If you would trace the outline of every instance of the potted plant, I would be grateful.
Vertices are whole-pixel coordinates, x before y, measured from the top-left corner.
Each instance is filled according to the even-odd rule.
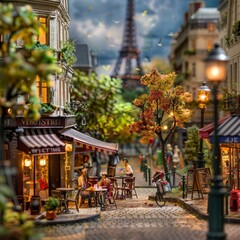
[[[49,197],[46,201],[44,205],[44,209],[46,210],[46,219],[49,220],[54,220],[56,217],[56,212],[58,211],[56,211],[59,206],[60,203],[58,199],[53,197]]]
[[[41,103],[41,107],[40,111],[42,115],[47,115],[47,116],[51,114],[55,111],[57,107],[54,105],[50,103]]]

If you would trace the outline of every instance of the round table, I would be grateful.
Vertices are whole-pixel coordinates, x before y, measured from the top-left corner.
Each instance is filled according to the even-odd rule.
[[[57,188],[55,189],[59,191],[63,194],[64,200],[64,207],[63,212],[67,213],[70,211],[68,210],[67,197],[68,193],[74,190],[74,188],[73,188],[59,187],[61,188]]]
[[[100,208],[102,212],[104,209],[105,199],[106,201],[107,188],[100,188],[102,187],[96,188],[95,187],[90,190],[90,191],[94,192],[94,197],[95,205],[97,208],[97,203],[101,204],[100,205]],[[87,188],[86,190],[88,190]]]

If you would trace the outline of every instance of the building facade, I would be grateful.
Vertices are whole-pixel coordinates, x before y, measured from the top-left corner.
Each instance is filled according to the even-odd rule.
[[[70,93],[71,95],[71,82],[73,73],[73,69],[71,65],[64,56],[65,46],[70,45],[68,32],[70,19],[68,12],[68,0],[61,0],[15,1],[3,0],[2,3],[11,3],[15,6],[21,6],[30,5],[37,18],[47,31],[40,31],[40,35],[36,38],[36,46],[39,48],[49,48],[54,49],[55,55],[58,65],[62,70],[60,74],[56,74],[52,76],[52,84],[49,88],[45,81],[36,78],[36,91],[41,103],[41,118],[38,120],[25,119],[21,113],[16,118],[9,115],[4,116],[4,129],[6,137],[4,144],[4,160],[10,160],[11,166],[17,169],[18,173],[14,180],[15,191],[19,198],[29,202],[32,196],[38,196],[43,201],[52,194],[50,192],[58,187],[66,187],[73,186],[72,180],[74,175],[75,159],[77,161],[80,153],[101,152],[108,154],[114,154],[118,151],[118,147],[117,143],[109,143],[103,142],[75,130],[76,122],[75,116],[69,108],[71,105]],[[19,49],[24,48],[24,44],[21,39],[17,39],[16,44]],[[0,36],[0,41],[3,40],[9,36]],[[68,51],[69,55],[74,53]],[[82,58],[81,54],[77,57]],[[21,100],[20,96],[17,101]]]
[[[45,81],[36,78],[36,90],[41,102],[42,106],[52,106],[53,108],[48,112],[43,111],[40,119],[36,121],[24,118],[20,115],[15,118],[9,116],[5,116],[4,128],[8,137],[5,143],[5,159],[11,159],[11,165],[19,170],[14,182],[15,190],[18,196],[31,197],[29,196],[37,195],[44,199],[48,197],[52,189],[69,184],[71,154],[66,147],[68,143],[65,139],[61,139],[60,130],[71,127],[75,125],[75,117],[72,115],[67,115],[65,112],[66,103],[70,102],[70,84],[73,71],[71,67],[59,57],[63,45],[69,38],[68,32],[70,19],[68,12],[68,0],[58,0],[18,1],[13,1],[3,0],[2,3],[11,3],[15,6],[23,6],[27,4],[31,6],[38,19],[47,30],[46,32],[41,31],[36,40],[37,47],[47,46],[55,51],[58,64],[62,70],[61,74],[55,74],[52,79],[52,86],[48,88]],[[19,38],[16,43],[18,48],[25,47]]]
[[[213,47],[214,43],[219,42],[219,32],[218,28],[219,18],[219,12],[217,8],[206,8],[204,1],[195,1],[190,3],[189,2],[188,10],[184,15],[184,22],[180,30],[177,34],[173,41],[172,48],[171,46],[170,62],[173,68],[182,78],[182,84],[185,86],[186,90],[193,94],[193,99],[197,102],[197,89],[206,81],[204,67],[205,69],[204,59]],[[200,110],[196,109],[192,114],[191,124],[194,125],[200,126]],[[205,111],[205,123],[209,123],[212,122],[212,109],[210,105]]]

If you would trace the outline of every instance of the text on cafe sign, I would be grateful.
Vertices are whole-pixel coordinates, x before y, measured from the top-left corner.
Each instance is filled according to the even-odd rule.
[[[62,123],[61,119],[54,119],[48,118],[50,119],[43,119],[37,120],[23,119],[20,120],[19,126],[61,126],[62,124]]]
[[[64,149],[60,147],[49,147],[45,148],[32,148],[31,151],[32,154],[44,154],[53,153],[57,153],[64,152]]]
[[[222,143],[239,143],[240,141],[240,136],[230,137],[221,137],[220,135],[219,140],[219,142]]]

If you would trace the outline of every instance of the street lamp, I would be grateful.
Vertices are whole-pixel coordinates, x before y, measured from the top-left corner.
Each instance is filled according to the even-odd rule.
[[[198,100],[199,104],[199,108],[201,109],[201,124],[200,128],[203,128],[204,124],[204,112],[206,108],[206,104],[209,100],[209,96],[211,91],[206,84],[204,81],[202,86],[198,88],[197,93]],[[196,167],[199,168],[203,168],[205,165],[203,150],[203,140],[204,139],[200,138],[200,143],[199,150],[196,163]]]
[[[208,80],[213,83],[213,92],[214,114],[214,132],[213,151],[212,160],[213,172],[213,176],[211,180],[211,189],[209,195],[209,227],[207,237],[208,240],[213,239],[219,239],[223,240],[226,239],[226,235],[224,231],[224,196],[226,191],[223,186],[223,182],[220,170],[220,160],[219,155],[218,136],[217,132],[218,124],[218,101],[217,96],[218,86],[221,82],[225,80],[227,75],[227,66],[229,58],[217,43],[216,43],[205,60],[206,64],[206,76]]]

